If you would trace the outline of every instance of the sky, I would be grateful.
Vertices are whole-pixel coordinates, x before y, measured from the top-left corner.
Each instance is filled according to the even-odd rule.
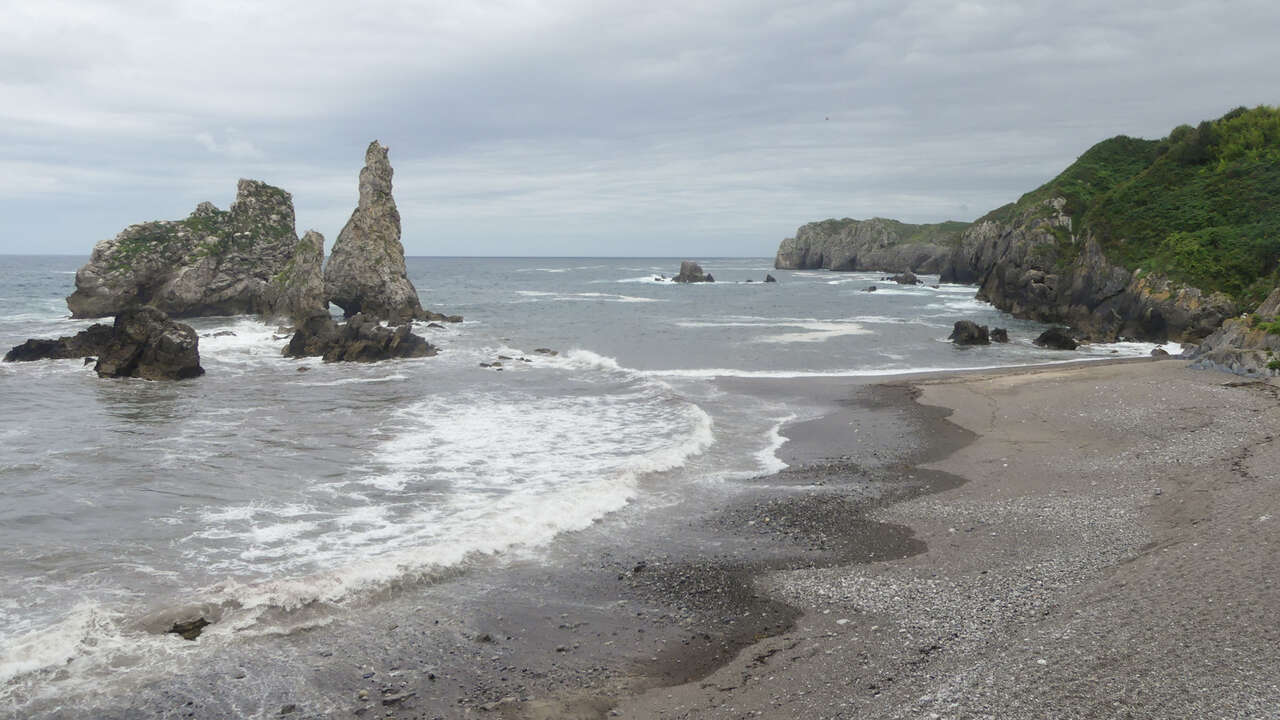
[[[0,0],[0,253],[82,253],[134,222],[183,218],[203,199],[227,208],[239,177],[260,179],[293,193],[299,230],[317,229],[330,245],[354,208],[365,147],[375,138],[389,147],[407,255],[769,256],[800,224],[829,217],[891,217],[910,222],[973,219],[1050,179],[1096,141],[1118,134],[1159,138],[1179,124],[1217,117],[1238,105],[1280,104],[1280,3],[1269,0],[1014,2],[685,0],[681,2],[293,0]]]

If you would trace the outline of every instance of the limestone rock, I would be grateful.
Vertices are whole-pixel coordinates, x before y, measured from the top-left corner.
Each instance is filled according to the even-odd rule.
[[[230,211],[222,211],[207,202],[201,203],[189,217],[180,221],[155,221],[130,226],[115,237],[98,243],[88,263],[76,273],[76,291],[66,299],[73,318],[113,316],[128,308],[149,305],[175,317],[246,314],[276,314],[268,295],[273,280],[287,269],[299,244],[294,227],[294,210],[290,193],[262,182],[241,179]]]
[[[328,310],[323,275],[324,253],[324,236],[311,229],[296,244],[291,258],[282,271],[273,277],[264,292],[265,314],[280,318],[288,318],[296,322]]]
[[[359,175],[359,199],[357,207],[335,241],[330,258],[324,270],[325,291],[330,301],[342,308],[347,318],[359,314],[397,324],[416,319],[427,319],[414,286],[407,276],[402,243],[400,218],[392,193],[392,169],[388,157],[388,148],[375,141],[368,146],[364,166]]]
[[[686,260],[682,262],[679,273],[673,278],[674,282],[681,283],[714,282],[713,276],[704,272],[698,263]]]
[[[30,361],[44,359],[62,359],[96,356],[95,371],[102,377],[135,377],[152,380],[195,378],[205,373],[199,362],[197,334],[189,325],[173,322],[162,312],[150,307],[124,309],[116,318],[113,325],[96,324],[74,336],[48,340],[29,340],[6,353],[5,361]]]
[[[1280,376],[1280,334],[1271,332],[1280,312],[1280,288],[1276,288],[1254,312],[1243,317],[1226,320],[1220,328],[1205,338],[1199,346],[1190,352],[1191,367],[1203,369],[1215,369],[1246,376]]]
[[[953,331],[948,339],[952,341],[957,345],[985,345],[990,344],[988,326],[981,326],[971,321],[961,320],[954,323]]]
[[[103,324],[96,324],[72,336],[65,336],[53,340],[45,339],[30,339],[19,345],[12,348],[3,358],[5,362],[21,362],[51,359],[71,359],[97,355],[113,334],[112,326]]]
[[[325,362],[374,362],[394,358],[434,357],[438,351],[422,337],[412,333],[412,325],[407,323],[396,327],[383,327],[377,319],[359,313],[340,325],[329,314],[317,314],[301,322],[282,354],[291,357],[321,356]]]

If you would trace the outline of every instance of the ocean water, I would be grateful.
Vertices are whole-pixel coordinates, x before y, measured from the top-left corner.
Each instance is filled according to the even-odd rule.
[[[197,611],[216,622],[204,632],[217,643],[324,623],[326,610],[462,571],[471,563],[534,559],[559,534],[589,526],[626,505],[678,502],[682,487],[737,483],[779,470],[780,427],[817,412],[723,390],[713,377],[875,377],[921,371],[995,367],[1149,354],[1148,344],[1097,345],[1072,354],[1042,350],[1029,342],[1044,326],[1012,318],[973,298],[975,288],[957,285],[902,287],[879,281],[879,274],[773,270],[769,259],[706,259],[716,284],[677,285],[661,277],[676,273],[680,259],[485,259],[409,258],[409,271],[426,307],[466,316],[463,324],[420,331],[442,350],[437,357],[363,365],[284,359],[285,334],[250,317],[196,318],[205,377],[180,383],[100,379],[79,360],[0,364],[0,706],[16,707],[85,682],[197,655],[203,646],[163,633],[177,617]],[[37,337],[72,334],[92,322],[68,320],[64,301],[82,258],[0,256],[0,349]],[[958,349],[945,340],[958,318],[1009,328],[1013,343]],[[503,356],[502,369],[481,368]]]

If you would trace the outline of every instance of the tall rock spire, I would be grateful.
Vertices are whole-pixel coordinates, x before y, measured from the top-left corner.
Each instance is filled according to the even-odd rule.
[[[388,149],[374,140],[367,149],[364,167],[359,174],[359,199],[357,207],[336,240],[324,271],[325,292],[330,301],[342,308],[347,317],[360,313],[396,324],[426,316],[413,285],[407,276],[402,243],[400,218],[392,194],[392,168],[388,159]]]

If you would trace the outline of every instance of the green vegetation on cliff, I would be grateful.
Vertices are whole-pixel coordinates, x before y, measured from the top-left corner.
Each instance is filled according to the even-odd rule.
[[[1065,210],[1072,218],[1072,233],[1059,233],[1060,262],[1075,258],[1081,238],[1092,234],[1100,243],[1109,260],[1133,270],[1154,271],[1203,290],[1225,292],[1244,305],[1257,304],[1280,279],[1280,109],[1264,106],[1251,109],[1237,108],[1217,120],[1177,128],[1159,142],[1120,136],[1098,143],[1054,179],[1012,203],[989,213],[983,220],[1011,221],[1038,212],[1051,213],[1044,201],[1061,196],[1067,200]]]

